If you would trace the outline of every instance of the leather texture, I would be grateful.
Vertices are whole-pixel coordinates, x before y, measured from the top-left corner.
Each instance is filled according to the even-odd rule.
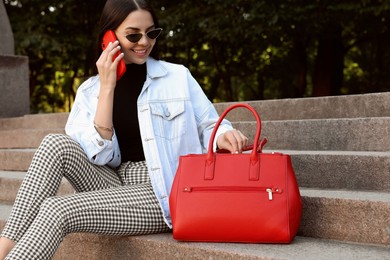
[[[184,241],[223,242],[264,243],[290,243],[295,237],[299,227],[302,211],[301,197],[291,161],[290,156],[280,153],[262,153],[262,147],[267,140],[263,139],[259,142],[261,131],[261,120],[256,111],[250,105],[238,103],[227,108],[220,117],[211,136],[207,154],[192,154],[180,157],[179,164],[173,184],[170,196],[170,210],[172,219],[174,239]],[[219,153],[213,152],[213,142],[218,126],[229,111],[241,107],[250,110],[257,120],[257,128],[253,146],[258,148],[241,154]]]

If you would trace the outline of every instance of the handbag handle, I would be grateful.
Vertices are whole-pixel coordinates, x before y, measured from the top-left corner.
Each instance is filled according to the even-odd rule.
[[[230,111],[236,108],[242,107],[248,109],[252,113],[256,120],[257,124],[256,134],[255,135],[253,147],[258,147],[258,143],[260,138],[261,130],[261,120],[258,114],[255,109],[251,106],[247,104],[243,103],[238,103],[232,105],[225,110],[221,115],[214,128],[210,138],[206,160],[206,163],[204,179],[207,180],[212,180],[214,177],[214,169],[216,153],[213,150],[213,145],[216,133],[222,121]],[[252,149],[250,157],[250,166],[249,179],[254,181],[259,180],[259,157],[257,149]]]
[[[255,148],[253,144],[245,146],[242,149],[243,153],[245,151],[251,151],[253,149],[257,149],[258,152],[261,153],[264,146],[267,142],[267,140],[266,138],[262,138],[261,140],[260,138],[259,144],[257,148]],[[230,153],[230,151],[226,149],[219,149],[215,152],[219,154],[222,153]]]

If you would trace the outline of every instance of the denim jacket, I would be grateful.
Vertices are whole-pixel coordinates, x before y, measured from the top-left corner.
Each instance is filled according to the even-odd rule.
[[[143,147],[150,177],[154,191],[162,209],[163,215],[168,226],[171,227],[171,221],[169,209],[169,195],[178,164],[179,156],[189,154],[199,154],[207,151],[209,140],[215,124],[219,117],[213,105],[208,99],[199,85],[184,66],[156,60],[149,58],[147,62],[147,77],[137,102],[139,124]],[[117,137],[115,131],[111,140],[106,140],[101,137],[94,127],[93,122],[98,102],[100,83],[98,76],[94,76],[83,83],[79,88],[65,128],[67,134],[79,143],[92,163],[114,167],[120,166],[121,158]],[[218,130],[216,136],[233,128],[228,121],[224,120]]]

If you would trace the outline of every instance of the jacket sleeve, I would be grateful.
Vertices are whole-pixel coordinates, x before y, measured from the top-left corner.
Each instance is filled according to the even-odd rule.
[[[187,69],[187,76],[190,92],[191,101],[198,126],[199,137],[201,141],[204,153],[208,150],[209,141],[215,125],[219,118],[219,116],[213,104],[207,97],[196,80],[193,77]],[[216,141],[218,136],[223,133],[229,130],[234,129],[229,121],[224,119],[221,123],[216,133],[215,138],[213,144],[213,150],[216,151]]]
[[[93,77],[84,82],[79,88],[73,105],[65,127],[66,134],[79,143],[82,148],[91,162],[98,165],[108,165],[112,167],[116,167],[120,165],[121,159],[117,138],[115,133],[115,131],[111,140],[103,139],[94,127],[93,122],[95,116],[98,98],[99,81],[97,77]]]

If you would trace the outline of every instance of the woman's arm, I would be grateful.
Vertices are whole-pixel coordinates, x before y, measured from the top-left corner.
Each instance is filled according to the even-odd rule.
[[[84,82],[79,88],[73,105],[65,127],[66,134],[79,143],[82,148],[91,162],[99,165],[103,165],[107,164],[113,167],[119,166],[121,160],[118,143],[114,132],[110,140],[104,139],[94,126],[93,120],[94,121],[98,100],[99,77],[95,76]]]
[[[205,149],[208,145],[209,140],[214,127],[219,118],[218,114],[215,109],[213,105],[209,100],[197,82],[188,71],[188,82],[190,90],[190,96],[192,100],[193,107],[196,117],[198,124],[198,129],[201,135],[202,142]],[[216,136],[216,140],[214,140],[214,149],[225,149],[233,153],[242,153],[242,148],[246,146],[249,139],[239,131],[235,129],[233,129],[230,122],[224,119],[217,131]]]
[[[123,52],[112,62],[113,57],[118,51],[120,48],[118,41],[114,42],[115,43],[110,43],[106,49],[104,50],[96,63],[98,69],[100,81],[100,90],[98,102],[94,122],[94,126],[101,136],[103,138],[107,140],[111,140],[114,131],[113,126],[113,110],[114,92],[116,84],[116,74],[117,66],[119,62],[123,57]]]
[[[67,134],[80,144],[90,160],[92,162],[99,165],[103,165],[107,164],[113,167],[120,165],[121,159],[118,142],[112,124],[113,96],[116,83],[116,66],[123,55],[119,55],[117,59],[112,63],[113,54],[117,53],[118,47],[117,42],[108,46],[102,54],[96,64],[99,72],[99,76],[88,80],[78,89],[78,92],[65,128]]]

